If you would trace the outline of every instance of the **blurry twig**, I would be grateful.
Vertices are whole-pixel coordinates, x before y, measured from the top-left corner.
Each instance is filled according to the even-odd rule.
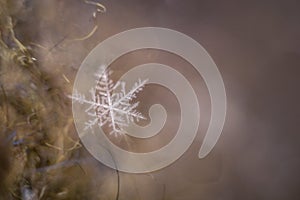
[[[39,199],[42,199],[43,195],[44,196],[46,188],[48,187],[46,186],[44,186],[41,191],[39,197]]]
[[[79,141],[75,142],[74,140],[75,144],[71,147],[66,149],[53,145],[46,142],[45,141],[45,145],[51,148],[61,151],[65,152],[66,151],[71,151],[81,147],[81,145]]]
[[[81,145],[79,140],[77,141],[72,140],[70,137],[67,137],[68,139],[74,143],[75,144],[71,147],[66,149],[50,144],[46,142],[45,145],[49,147],[53,148],[57,150],[65,152],[68,151],[72,151],[74,150],[82,147],[82,145]]]
[[[60,151],[64,151],[64,149],[60,147],[58,147],[54,145],[50,144],[46,142],[45,141],[45,145],[52,148]]]
[[[106,7],[103,5],[99,3],[89,0],[85,0],[83,1],[87,4],[93,5],[97,7],[97,11],[100,12],[105,13],[106,11]]]
[[[65,76],[67,75],[63,74],[62,75],[64,79],[67,83],[70,83],[70,80]]]
[[[12,18],[9,15],[7,18],[7,27],[6,27],[9,31],[11,35],[11,37],[13,41],[23,53],[27,52],[27,48],[15,37],[15,34],[13,28]]]
[[[40,48],[44,50],[48,50],[49,49],[39,44],[32,42],[29,44]]]
[[[85,3],[91,5],[96,6],[98,11],[93,13],[93,18],[96,18],[97,12],[105,13],[106,11],[106,7],[103,5],[97,2],[96,2],[89,0],[84,0]],[[82,37],[73,39],[69,40],[71,41],[81,41],[85,40],[89,38],[95,33],[98,28],[98,25],[95,25],[91,32],[90,32],[86,35]]]
[[[72,141],[73,143],[74,141],[74,145],[70,148],[67,149],[67,151],[71,151],[82,147],[82,145],[81,145],[79,140],[76,141],[72,140],[69,136],[68,139]]]
[[[84,36],[80,38],[77,38],[69,40],[70,41],[81,41],[85,40],[89,38],[95,33],[98,28],[98,27],[99,26],[95,25],[91,32]]]

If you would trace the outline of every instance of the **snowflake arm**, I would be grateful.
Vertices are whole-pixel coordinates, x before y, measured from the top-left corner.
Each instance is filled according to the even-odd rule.
[[[90,118],[85,124],[84,130],[93,129],[97,124],[100,128],[106,124],[112,129],[110,133],[116,136],[126,133],[122,127],[128,126],[131,122],[138,121],[145,118],[141,113],[136,110],[140,102],[132,103],[130,102],[137,97],[137,93],[143,90],[144,87],[148,80],[143,81],[139,79],[127,93],[125,87],[127,83],[119,81],[115,83],[109,78],[113,71],[107,70],[103,70],[101,67],[98,72],[94,74],[96,78],[95,86],[90,89],[91,98],[89,100],[83,95],[79,93],[75,90],[72,97],[73,101],[82,104],[87,104],[88,108],[84,110]],[[119,92],[115,92],[120,88]]]

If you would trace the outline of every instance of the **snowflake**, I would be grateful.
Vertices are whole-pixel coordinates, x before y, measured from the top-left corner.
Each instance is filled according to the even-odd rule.
[[[139,79],[127,93],[125,88],[126,84],[125,82],[119,81],[115,83],[109,78],[113,72],[110,70],[105,70],[101,67],[98,73],[95,74],[96,82],[95,86],[90,89],[91,98],[87,99],[84,95],[75,90],[73,95],[71,97],[73,101],[82,104],[86,104],[90,106],[84,111],[91,117],[85,124],[84,130],[93,129],[93,127],[97,125],[101,127],[108,124],[112,130],[109,134],[113,134],[116,136],[121,135],[125,133],[124,127],[128,126],[131,122],[138,121],[145,118],[141,113],[136,110],[140,102],[137,102],[132,104],[131,101],[136,98],[136,94],[143,90],[147,80],[143,81]],[[118,88],[120,92],[115,92]]]

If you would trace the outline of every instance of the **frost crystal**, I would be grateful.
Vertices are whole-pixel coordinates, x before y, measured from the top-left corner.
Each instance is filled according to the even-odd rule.
[[[116,136],[124,134],[126,132],[122,129],[130,124],[128,123],[134,122],[134,120],[138,121],[141,119],[145,119],[141,113],[136,110],[136,109],[140,102],[138,102],[131,104],[131,100],[135,99],[138,92],[142,91],[147,81],[148,80],[143,81],[139,79],[134,85],[127,93],[125,87],[127,83],[119,81],[115,83],[109,78],[112,73],[112,70],[100,70],[103,68],[100,68],[99,72],[95,74],[96,77],[95,86],[90,89],[91,96],[89,100],[82,94],[75,90],[74,94],[70,97],[74,100],[72,101],[82,104],[86,104],[90,106],[84,111],[91,117],[85,124],[85,130],[89,129],[93,130],[93,127],[97,125],[101,127],[107,124],[111,127],[112,131],[110,133]],[[120,92],[115,92],[118,88]]]

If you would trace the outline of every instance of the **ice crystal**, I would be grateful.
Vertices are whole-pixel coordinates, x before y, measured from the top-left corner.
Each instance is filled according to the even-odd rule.
[[[82,94],[75,90],[71,97],[73,101],[82,104],[87,104],[88,108],[84,111],[89,115],[90,119],[85,123],[85,130],[89,129],[93,130],[94,126],[99,126],[101,127],[108,124],[111,129],[110,134],[117,136],[125,133],[123,127],[128,126],[131,122],[138,121],[145,118],[141,113],[136,110],[140,102],[131,103],[131,101],[137,97],[136,94],[142,91],[147,81],[139,79],[133,86],[129,91],[126,91],[126,83],[122,81],[119,81],[115,83],[113,81],[110,77],[113,72],[110,70],[104,70],[100,68],[98,73],[95,74],[96,79],[95,86],[90,89],[90,99],[87,98]]]

